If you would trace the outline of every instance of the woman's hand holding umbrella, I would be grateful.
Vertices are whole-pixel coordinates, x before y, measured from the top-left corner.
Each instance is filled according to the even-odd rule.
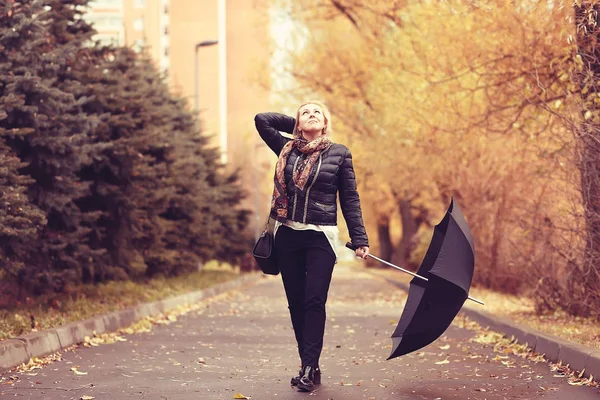
[[[367,246],[362,246],[360,247],[355,249],[355,253],[356,257],[362,258],[365,259],[369,256],[369,247]]]

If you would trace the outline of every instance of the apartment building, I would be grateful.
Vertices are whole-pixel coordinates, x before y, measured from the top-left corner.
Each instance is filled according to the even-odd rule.
[[[98,32],[94,38],[104,43],[130,46],[139,51],[145,48],[148,50],[160,69],[168,72],[170,65],[169,0],[95,0],[89,3],[90,9],[84,18],[92,23]]]

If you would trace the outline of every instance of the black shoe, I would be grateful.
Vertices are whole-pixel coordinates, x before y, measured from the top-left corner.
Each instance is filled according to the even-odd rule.
[[[292,386],[297,386],[299,383],[302,376],[302,369],[300,369],[298,375],[294,377],[292,377],[290,382]]]
[[[292,386],[296,386],[298,385],[303,374],[303,369],[300,369],[298,375],[294,377],[292,377],[290,382]],[[317,366],[314,371],[314,379],[313,383],[316,384],[320,384],[321,382],[321,372],[319,368]]]
[[[308,366],[304,367],[302,375],[299,382],[297,386],[299,391],[312,392],[310,391],[314,390],[315,385],[320,384],[320,372],[318,369]]]

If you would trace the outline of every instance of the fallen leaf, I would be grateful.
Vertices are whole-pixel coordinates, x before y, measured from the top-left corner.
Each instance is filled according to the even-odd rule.
[[[242,395],[244,394],[238,393],[232,398],[237,399],[249,399],[249,397]]]
[[[449,349],[451,347],[449,346],[451,345],[447,344],[443,346],[439,346],[440,349],[445,350]]]
[[[74,372],[77,375],[86,375],[88,374],[87,372],[77,371],[79,370],[75,367],[72,367],[70,370]]]
[[[437,365],[441,365],[448,364],[451,362],[447,359],[440,361],[434,363]]]
[[[80,397],[80,400],[91,400],[95,398],[96,397],[85,395],[84,395]]]

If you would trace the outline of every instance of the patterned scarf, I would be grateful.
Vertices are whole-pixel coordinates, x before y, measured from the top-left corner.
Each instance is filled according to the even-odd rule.
[[[297,138],[290,141],[284,145],[277,162],[274,181],[274,188],[271,205],[271,215],[280,222],[285,222],[287,215],[288,200],[284,172],[291,151],[296,148],[308,156],[299,162],[296,169],[293,172],[293,182],[298,190],[304,191],[311,172],[321,152],[329,147],[332,143],[331,139],[327,136],[321,136],[308,143],[304,138]]]

